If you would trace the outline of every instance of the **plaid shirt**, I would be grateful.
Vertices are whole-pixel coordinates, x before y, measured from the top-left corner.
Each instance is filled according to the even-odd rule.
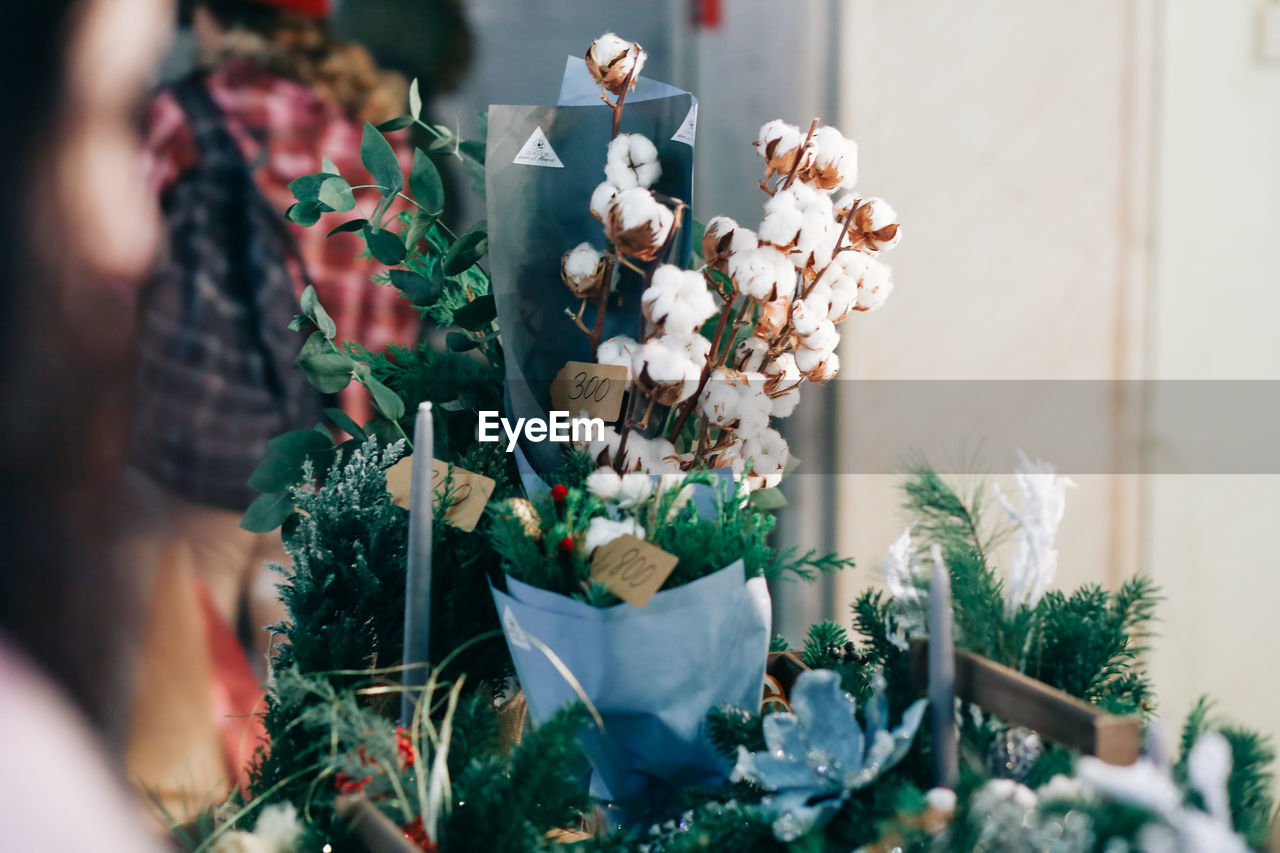
[[[321,156],[328,156],[353,186],[373,183],[359,156],[363,125],[301,83],[276,76],[244,61],[233,61],[211,71],[206,78],[208,88],[249,163],[258,164],[254,180],[269,203],[282,212],[295,201],[287,185],[299,176],[321,171]],[[340,339],[357,341],[377,352],[392,343],[414,344],[420,319],[416,310],[394,288],[371,284],[369,278],[383,268],[373,259],[365,256],[363,241],[358,234],[343,233],[324,238],[333,222],[306,228],[287,223],[322,304],[335,321]],[[157,194],[163,194],[196,159],[196,148],[183,111],[171,93],[163,90],[154,96],[147,111],[146,149],[149,180]],[[353,383],[342,395],[343,408],[361,424],[372,415],[365,391]],[[355,190],[358,210],[371,211],[378,198],[376,190]],[[393,143],[406,171],[412,164],[412,155],[408,145]],[[301,269],[292,270],[297,294],[305,287]]]

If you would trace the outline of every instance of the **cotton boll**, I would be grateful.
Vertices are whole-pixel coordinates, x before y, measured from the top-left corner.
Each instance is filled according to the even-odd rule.
[[[786,296],[763,303],[761,313],[756,322],[755,335],[769,339],[776,338],[782,332],[788,321],[791,309],[791,299]]]
[[[737,420],[739,393],[732,379],[737,372],[725,367],[718,367],[711,373],[698,401],[698,412],[712,425],[724,428],[732,425]]]
[[[827,350],[817,350],[801,346],[794,353],[797,368],[805,378],[816,383],[824,382],[835,376],[839,369],[839,358],[834,352]]]
[[[825,126],[815,131],[811,140],[814,151],[813,163],[806,171],[806,179],[820,189],[829,190],[839,187],[851,188],[857,181],[857,147],[855,142],[846,138],[835,127]]]
[[[818,319],[816,327],[812,332],[801,336],[801,340],[804,347],[816,350],[833,351],[838,345],[840,337],[832,321],[823,316]],[[793,316],[797,313],[793,309]]]
[[[691,336],[708,319],[716,313],[716,304],[702,275],[695,271],[687,271],[666,263],[654,272],[649,286],[642,295],[642,310],[649,320],[669,334],[680,337]]]
[[[892,292],[893,284],[890,267],[873,258],[867,258],[865,271],[859,282],[855,309],[859,311],[872,311],[881,307]]]
[[[627,473],[620,478],[620,485],[617,497],[619,507],[628,508],[636,506],[648,498],[654,489],[651,476],[645,473]]]
[[[772,246],[762,246],[756,249],[733,254],[729,262],[729,274],[740,293],[751,298],[766,302],[782,297],[789,299],[794,295],[796,284],[796,274],[791,264],[783,254]]]
[[[584,539],[584,550],[587,555],[593,554],[596,549],[608,544],[625,535],[631,535],[643,540],[645,536],[645,530],[633,519],[614,520],[601,516],[590,519]]]
[[[729,257],[730,247],[735,233],[739,226],[737,222],[729,217],[723,216],[716,216],[707,222],[704,230],[701,247],[703,258],[709,266],[722,270]]]
[[[738,418],[736,428],[738,435],[744,439],[758,435],[767,428],[773,407],[772,401],[764,391],[765,378],[762,374],[744,372],[737,389],[739,394],[738,407]]]
[[[646,439],[642,437],[641,448],[643,470],[653,474],[668,475],[680,474],[681,470],[676,451],[672,443],[662,438],[650,438]]]
[[[589,204],[591,214],[597,219],[603,222],[608,215],[613,200],[619,191],[617,186],[605,181],[598,185],[593,192]]]
[[[768,342],[762,338],[753,336],[741,341],[735,349],[734,354],[734,362],[741,371],[760,371],[763,367],[768,350]]]
[[[803,301],[809,310],[818,316],[826,317],[830,312],[833,295],[827,277],[814,282],[809,288],[807,294],[803,297]]]
[[[602,253],[594,249],[589,243],[583,242],[562,257],[561,271],[563,280],[575,295],[585,298],[595,294],[602,284],[605,265]]]
[[[851,232],[854,236],[853,245],[875,251],[887,250],[897,245],[901,238],[901,228],[896,211],[882,199],[874,198],[860,200],[852,212]]]
[[[690,358],[679,339],[663,336],[642,344],[636,351],[633,362],[633,370],[641,387],[656,403],[669,406],[687,399],[696,392],[702,371]]]
[[[587,451],[596,461],[599,466],[612,466],[617,457],[617,453],[620,442],[620,435],[614,427],[606,426],[600,438],[591,440],[587,447]]]
[[[827,317],[834,323],[840,323],[844,321],[849,313],[856,306],[857,289],[856,284],[844,279],[848,286],[843,286],[831,289],[829,307]]]
[[[794,194],[788,191],[779,191],[765,206],[763,219],[758,230],[758,236],[761,242],[769,244],[783,251],[789,251],[796,246],[804,220],[804,212],[798,204]]]
[[[254,825],[254,834],[266,841],[272,853],[288,853],[295,850],[302,831],[296,808],[290,803],[277,803],[263,809]]]
[[[586,477],[585,486],[590,492],[605,500],[611,500],[617,497],[621,489],[622,483],[622,477],[610,467],[600,467]]]
[[[820,314],[811,309],[804,300],[798,300],[792,306],[791,315],[792,329],[802,338],[817,331],[820,322],[825,317],[825,313]]]
[[[597,363],[604,365],[623,366],[630,370],[633,362],[635,353],[639,346],[635,340],[626,336],[616,336],[601,343],[597,351]]]
[[[786,441],[776,430],[769,428],[743,441],[741,457],[752,466],[752,472],[748,479],[749,484],[756,488],[776,486],[781,480],[781,475],[790,455]]]
[[[798,166],[802,170],[812,160],[813,152],[811,147],[807,147],[800,151],[805,141],[805,134],[798,127],[777,119],[764,125],[757,136],[756,147],[766,162],[767,170],[767,177],[777,173],[788,174],[797,164],[796,157],[800,158]]]
[[[623,254],[647,261],[654,260],[672,230],[674,213],[658,201],[648,189],[637,187],[618,192],[609,208],[605,221],[605,230],[608,237]]]
[[[605,172],[607,181],[621,189],[652,186],[661,175],[661,169],[656,148],[651,140],[641,134],[620,134],[611,141],[608,148]]]
[[[592,42],[585,56],[587,68],[595,81],[616,96],[633,87],[644,65],[647,55],[640,45],[627,41],[612,33],[606,33]]]
[[[797,408],[800,398],[800,391],[798,385],[793,385],[784,391],[776,392],[770,398],[772,403],[771,416],[779,418],[789,417]]]

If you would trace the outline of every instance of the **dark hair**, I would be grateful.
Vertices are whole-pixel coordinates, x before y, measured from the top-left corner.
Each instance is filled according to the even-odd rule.
[[[0,632],[60,683],[97,726],[120,742],[129,696],[127,660],[119,644],[140,626],[130,606],[138,591],[106,553],[115,502],[110,490],[117,479],[126,406],[128,309],[104,281],[97,287],[58,241],[55,184],[58,129],[66,123],[64,98],[68,41],[89,4],[80,0],[47,0],[41,3],[9,3],[0,14],[0,73],[10,83],[0,88],[0,111],[7,125],[0,137],[0,186],[7,188],[0,203],[0,338],[6,342],[6,365],[0,376],[0,533],[5,555],[0,563]],[[77,318],[97,311],[92,328],[71,316],[73,299]]]
[[[209,10],[224,28],[240,27],[264,33],[269,32],[281,24],[282,10],[278,7],[253,0],[182,0],[179,6],[180,22],[185,25],[189,24],[195,7],[201,6]]]

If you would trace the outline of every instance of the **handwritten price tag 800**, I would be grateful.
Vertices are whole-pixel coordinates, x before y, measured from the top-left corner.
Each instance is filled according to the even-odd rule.
[[[551,385],[552,403],[554,409],[567,412],[574,417],[585,411],[588,417],[596,417],[608,422],[616,421],[620,417],[623,398],[629,381],[629,370],[624,366],[569,361],[558,373]]]
[[[621,599],[642,609],[662,585],[677,565],[679,558],[634,536],[628,534],[598,548],[592,559],[590,577],[602,583]]]

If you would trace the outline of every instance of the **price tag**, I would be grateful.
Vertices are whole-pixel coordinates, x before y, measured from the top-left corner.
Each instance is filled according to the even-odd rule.
[[[496,485],[492,479],[433,458],[432,469],[433,507],[438,511],[442,499],[447,497],[450,503],[444,518],[450,523],[466,532],[472,531],[478,522]],[[411,502],[412,468],[412,455],[401,459],[386,470],[387,489],[396,505],[409,509]],[[446,480],[449,486],[446,495]]]
[[[630,534],[626,534],[611,542],[598,548],[593,555],[590,577],[602,583],[621,599],[639,608],[643,608],[662,585],[678,563],[677,557]]]
[[[620,416],[623,399],[630,377],[630,371],[625,366],[569,361],[559,372],[551,384],[551,397],[553,409],[567,412],[574,418],[585,412],[587,417],[600,418],[606,422],[616,422]]]

